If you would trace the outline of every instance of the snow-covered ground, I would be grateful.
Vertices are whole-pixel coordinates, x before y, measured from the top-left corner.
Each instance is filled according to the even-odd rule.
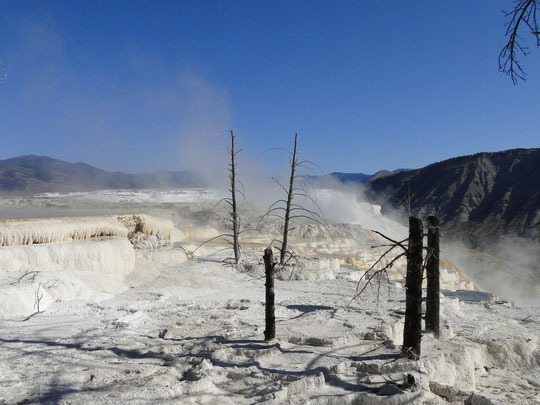
[[[384,242],[369,229],[382,229],[387,233],[397,234],[405,229],[382,216],[376,207],[357,204],[357,218],[369,217],[369,227],[364,220],[337,223],[324,227],[301,223],[290,235],[301,265],[283,270],[276,281],[277,340],[264,343],[264,278],[262,274],[262,251],[280,227],[270,222],[263,231],[243,234],[243,261],[237,270],[223,263],[229,254],[222,240],[197,248],[204,237],[220,235],[222,219],[210,220],[206,214],[215,203],[202,192],[199,200],[174,205],[150,202],[137,203],[125,213],[144,212],[165,217],[164,221],[151,216],[120,216],[127,235],[97,236],[95,232],[51,232],[63,236],[58,242],[0,247],[0,376],[0,403],[115,403],[304,404],[540,404],[540,308],[518,307],[491,295],[472,290],[474,286],[451,261],[442,261],[442,285],[449,290],[441,303],[441,339],[424,333],[421,360],[410,361],[400,355],[405,304],[402,283],[405,262],[398,262],[389,273],[390,282],[374,283],[359,298],[353,301],[362,274],[377,258],[382,248],[370,248]],[[78,209],[109,209],[109,202],[124,199],[114,196],[104,203],[93,203],[83,195],[72,205]],[[52,229],[33,226],[33,240]],[[42,195],[25,206],[41,207]],[[74,221],[82,230],[93,225]],[[60,206],[68,201],[68,197],[58,197]],[[19,225],[16,235],[24,234]],[[182,195],[179,191],[163,193]]]

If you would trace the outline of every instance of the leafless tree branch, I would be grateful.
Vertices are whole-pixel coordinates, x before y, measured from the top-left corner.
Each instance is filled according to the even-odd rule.
[[[540,29],[538,23],[537,15],[538,5],[540,0],[514,0],[514,8],[510,11],[504,11],[505,16],[508,20],[506,24],[506,31],[505,35],[508,39],[507,43],[502,49],[499,55],[499,70],[509,76],[515,85],[520,80],[526,80],[526,74],[521,65],[519,58],[529,54],[528,48],[522,44],[522,38],[519,34],[523,26],[527,27],[535,38],[536,46],[540,46]]]
[[[404,239],[403,241],[399,242],[394,240],[390,238],[378,231],[374,230],[371,231],[379,235],[385,239],[400,247],[407,253],[408,251],[408,249],[402,244],[408,240],[409,239]]]

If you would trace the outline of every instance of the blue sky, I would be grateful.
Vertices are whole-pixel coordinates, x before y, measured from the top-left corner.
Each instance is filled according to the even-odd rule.
[[[0,60],[8,67],[8,78],[0,88],[0,159],[31,153],[92,164],[105,169],[132,172],[166,169],[179,170],[218,162],[227,143],[227,130],[234,129],[248,158],[273,170],[287,163],[283,155],[264,151],[271,147],[290,147],[294,133],[298,132],[302,152],[325,172],[338,171],[371,173],[381,169],[412,168],[459,155],[521,147],[539,147],[540,118],[540,48],[522,60],[529,79],[514,86],[509,78],[498,72],[497,56],[505,42],[503,10],[511,7],[511,0],[407,1],[32,1],[0,0]]]

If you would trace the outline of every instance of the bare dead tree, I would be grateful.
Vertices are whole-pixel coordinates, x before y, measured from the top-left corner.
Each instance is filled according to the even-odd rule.
[[[231,196],[223,198],[216,203],[211,210],[209,214],[213,214],[218,206],[222,203],[227,203],[230,207],[229,215],[230,229],[230,233],[223,233],[215,237],[209,239],[197,246],[194,250],[190,251],[183,249],[188,257],[193,257],[193,255],[199,248],[212,241],[222,239],[231,246],[220,250],[219,252],[230,249],[233,250],[232,264],[230,258],[224,260],[227,264],[238,265],[241,255],[241,249],[239,237],[241,233],[241,221],[238,213],[237,194],[239,194],[247,201],[243,187],[237,178],[237,172],[236,157],[242,150],[235,150],[235,136],[233,130],[230,131],[231,143],[231,147],[227,150],[230,157],[230,162],[227,169],[229,174],[230,186],[228,190]],[[237,187],[238,184],[242,186],[242,190]]]
[[[421,219],[410,216],[409,221],[409,237],[401,241],[393,239],[377,231],[371,230],[390,243],[371,247],[374,248],[386,247],[387,248],[368,270],[362,275],[357,284],[356,291],[351,301],[359,297],[376,277],[379,282],[377,293],[377,304],[379,299],[380,283],[381,276],[385,276],[388,282],[388,270],[403,256],[407,256],[407,271],[405,283],[406,297],[405,324],[404,328],[403,351],[410,358],[416,359],[420,356],[421,346],[422,298],[422,290],[423,272],[425,267],[427,274],[426,322],[426,329],[434,332],[435,337],[439,336],[440,286],[439,262],[440,250],[439,246],[440,236],[439,218],[432,216],[428,217],[428,247],[423,247],[423,227]],[[400,248],[404,251],[395,256],[385,263],[384,261],[396,248]],[[428,251],[426,256],[422,255],[424,250]]]
[[[285,213],[283,234],[282,241],[282,246],[280,252],[280,264],[283,265],[285,260],[285,256],[287,249],[288,235],[290,218],[292,201],[294,196],[294,186],[295,174],[297,167],[297,134],[295,134],[293,154],[291,160],[291,172],[290,177],[289,188],[287,194],[286,206]]]
[[[276,178],[272,178],[282,190],[286,193],[286,198],[278,200],[271,204],[267,211],[259,220],[259,225],[266,217],[276,217],[282,219],[284,224],[282,235],[282,239],[273,241],[278,243],[282,246],[278,249],[280,252],[280,257],[279,264],[283,266],[287,264],[290,259],[294,257],[294,254],[288,250],[289,245],[288,240],[289,232],[294,229],[291,225],[292,221],[296,219],[306,219],[318,224],[327,229],[327,223],[322,215],[322,211],[315,200],[310,194],[310,188],[314,189],[307,177],[299,173],[299,169],[303,168],[309,170],[317,166],[309,160],[299,160],[299,153],[297,147],[298,134],[295,134],[293,151],[289,153],[289,160],[290,172],[288,188],[284,187]],[[295,198],[302,198],[312,204],[315,209],[310,209],[301,204],[295,203]]]
[[[23,274],[17,279],[17,281],[11,283],[11,285],[13,285],[19,283],[24,279],[26,278],[30,281],[34,281],[36,277],[39,273],[40,272],[36,270],[32,270],[32,266],[28,266],[25,270]]]
[[[411,215],[411,191],[410,184],[410,180],[409,178],[408,185],[408,201],[407,199],[408,212],[409,218]]]
[[[40,293],[41,285],[41,283],[39,283],[38,286],[35,291],[35,298],[34,309],[36,309],[36,313],[40,313],[40,304],[43,297],[43,293]]]
[[[265,296],[266,300],[265,305],[265,332],[264,330],[265,341],[269,341],[275,338],[276,331],[275,330],[275,302],[274,279],[274,273],[275,265],[273,253],[271,248],[267,248],[264,252],[265,275],[266,279],[265,288]]]
[[[439,245],[440,237],[440,220],[435,216],[429,216],[427,223],[428,227],[427,238],[428,249],[426,269],[427,279],[426,307],[425,320],[426,330],[432,331],[435,337],[438,337],[440,332],[440,287],[439,264],[440,249]]]
[[[413,214],[412,199],[413,196],[411,192],[411,180],[410,177],[407,181],[407,187],[406,194],[402,196],[399,200],[397,198],[395,201],[396,206],[400,209],[406,210],[408,212],[408,216],[411,216]]]
[[[231,159],[230,167],[229,169],[231,185],[230,191],[231,193],[231,199],[230,197],[231,206],[230,217],[233,238],[233,242],[234,260],[235,264],[238,264],[240,257],[239,232],[239,218],[237,214],[236,187],[236,169],[235,160],[236,156],[240,151],[235,152],[235,146],[234,139],[235,139],[232,129],[231,131],[231,148],[229,152]]]
[[[361,296],[370,284],[376,277],[379,282],[379,287],[377,293],[377,305],[379,301],[380,283],[382,276],[388,281],[389,279],[387,271],[401,258],[407,255],[408,249],[405,244],[409,239],[405,239],[401,241],[396,241],[377,231],[372,230],[372,232],[376,233],[392,243],[389,245],[370,246],[373,248],[387,247],[388,249],[375,261],[371,267],[366,270],[359,280],[356,287],[356,291],[351,301]],[[403,252],[395,256],[385,264],[383,264],[383,260],[397,247],[403,248]],[[361,284],[364,279],[365,281],[364,285]],[[377,269],[378,266],[382,266],[381,268]]]
[[[409,245],[407,255],[406,296],[406,306],[405,321],[403,337],[403,351],[410,358],[416,359],[420,356],[421,350],[421,332],[422,310],[422,288],[423,266],[423,225],[420,219],[413,217],[409,217]]]
[[[527,46],[522,45],[520,33],[523,29],[529,29],[535,40],[537,47],[540,47],[540,29],[538,24],[537,13],[538,7],[540,0],[514,0],[514,8],[510,11],[503,11],[507,19],[505,36],[508,36],[508,41],[499,54],[499,70],[509,76],[514,84],[517,84],[518,80],[525,80],[526,74],[521,65],[519,58],[530,53]]]

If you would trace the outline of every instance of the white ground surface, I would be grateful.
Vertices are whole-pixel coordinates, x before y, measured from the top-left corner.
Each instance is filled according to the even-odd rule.
[[[120,236],[124,237],[139,232],[149,235],[160,235],[164,238],[170,240],[175,229],[172,220],[160,218],[145,214],[131,214],[124,215],[96,217],[90,216],[81,217],[34,219],[0,220],[0,246],[8,246],[41,244],[46,243],[88,239],[101,236]]]
[[[181,203],[198,202],[202,200],[214,200],[219,197],[218,193],[211,189],[181,189],[177,190],[102,190],[91,192],[52,193],[46,193],[38,194],[36,197],[50,200],[67,199],[71,201],[85,201],[110,202],[124,202],[137,204],[144,203]]]
[[[445,298],[442,302],[443,339],[435,340],[429,335],[424,335],[422,359],[415,363],[399,357],[404,307],[403,289],[395,285],[383,288],[378,307],[375,302],[376,289],[369,290],[364,299],[348,304],[356,288],[355,269],[341,268],[333,280],[276,281],[277,340],[264,344],[264,283],[262,279],[225,267],[220,263],[199,258],[172,265],[165,265],[144,261],[126,281],[130,288],[108,300],[76,300],[51,304],[46,311],[28,319],[16,318],[0,322],[0,395],[6,403],[187,403],[239,404],[262,403],[366,403],[370,404],[445,403],[446,399],[475,404],[537,404],[540,393],[539,310],[521,309],[494,303],[462,302],[455,298]],[[407,372],[415,377],[416,385],[408,386],[404,383]]]
[[[300,258],[301,267],[284,271],[276,282],[277,340],[264,343],[264,280],[261,276],[260,257],[271,232],[246,238],[245,260],[238,271],[223,264],[228,252],[218,252],[223,245],[206,245],[192,253],[198,245],[189,243],[189,235],[215,234],[209,227],[193,228],[199,212],[188,205],[170,216],[175,226],[186,229],[181,249],[154,243],[155,236],[138,234],[141,249],[134,249],[126,238],[0,247],[0,403],[12,404],[39,403],[86,404],[114,403],[243,404],[263,403],[282,404],[540,404],[540,309],[536,307],[519,308],[476,291],[456,291],[441,300],[442,338],[423,335],[421,360],[412,362],[400,356],[404,311],[403,266],[398,264],[388,275],[395,281],[370,286],[359,299],[351,302],[362,273],[377,257],[377,250],[368,247],[381,241],[357,224],[334,225],[331,238],[317,227],[299,226],[293,241],[298,250],[312,255]],[[447,287],[472,287],[448,264],[442,274]],[[373,212],[372,220],[398,232],[399,226],[381,218],[377,209],[368,207],[362,214]],[[36,293],[40,300],[40,313],[35,314]],[[414,383],[407,383],[407,375],[414,377]],[[158,231],[150,226],[149,233]]]

